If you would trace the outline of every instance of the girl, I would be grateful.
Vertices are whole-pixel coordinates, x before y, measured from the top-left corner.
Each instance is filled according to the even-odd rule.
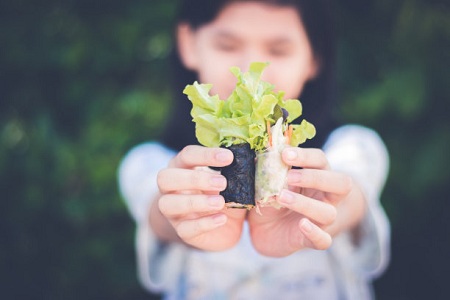
[[[119,182],[122,193],[138,226],[137,247],[140,278],[145,287],[154,292],[161,292],[169,299],[324,299],[372,299],[371,280],[382,272],[388,262],[389,224],[378,200],[387,174],[388,157],[384,144],[373,130],[356,125],[336,126],[331,114],[334,101],[334,44],[329,2],[325,1],[297,0],[235,1],[182,0],[176,35],[178,50],[175,60],[174,87],[179,95],[172,120],[160,142],[147,143],[130,150],[119,168]],[[301,98],[305,118],[316,126],[318,135],[302,148],[286,148],[282,154],[285,163],[294,167],[287,175],[289,189],[283,190],[279,199],[282,209],[261,208],[262,216],[252,210],[226,209],[224,199],[218,193],[226,187],[226,179],[205,166],[223,167],[233,162],[232,153],[226,149],[200,147],[196,141],[190,115],[191,104],[181,92],[185,85],[197,81],[213,84],[213,92],[225,100],[235,86],[235,79],[228,69],[234,65],[244,70],[254,61],[269,61],[269,65],[262,78],[284,92],[287,98]]]

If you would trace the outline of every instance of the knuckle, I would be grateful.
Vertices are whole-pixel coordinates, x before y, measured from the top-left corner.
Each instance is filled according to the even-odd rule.
[[[328,164],[328,161],[325,154],[323,150],[317,148],[311,149],[303,149],[302,147],[300,156],[299,157],[301,161],[300,162],[301,165],[309,165],[315,169],[323,169],[327,168]]]
[[[306,213],[310,212],[313,208],[313,203],[311,199],[307,198],[305,199],[304,200],[304,201],[299,202],[301,203],[301,207],[302,211],[304,211]]]
[[[175,228],[176,231],[178,235],[182,240],[187,241],[188,241],[197,235],[199,231],[198,224],[197,225],[198,222],[194,220],[185,220],[187,221],[180,222]]]
[[[183,240],[187,240],[189,237],[188,232],[184,223],[182,222],[174,226],[175,231],[176,231],[178,236]]]
[[[163,192],[165,191],[166,180],[167,176],[167,169],[162,169],[164,170],[160,170],[157,175],[157,185],[160,191]]]
[[[190,180],[193,187],[198,188],[202,188],[204,185],[204,172],[200,170],[193,170],[192,172],[192,176],[190,176]]]
[[[192,220],[190,222],[190,228],[189,232],[186,232],[184,238],[187,239],[191,239],[199,236],[205,232],[207,231],[207,225],[204,218],[198,218],[200,219]]]
[[[344,180],[344,185],[343,183],[344,188],[344,192],[345,194],[349,194],[353,188],[354,183],[353,182],[353,178],[350,176],[345,176],[346,178]]]
[[[323,150],[319,149],[317,150],[319,155],[318,156],[318,164],[321,168],[325,168],[328,164],[328,161]]]
[[[178,154],[178,159],[182,162],[184,162],[189,161],[190,151],[190,146],[185,146]]]
[[[326,183],[323,177],[323,176],[319,175],[321,174],[317,172],[311,172],[310,178],[311,182],[311,186],[314,187],[322,187]]]
[[[202,155],[204,156],[208,164],[215,164],[216,162],[216,157],[215,159],[216,153],[217,151],[212,149],[204,148],[204,151]]]
[[[330,225],[336,221],[337,215],[337,210],[334,206],[330,205],[328,205],[327,213],[325,215],[324,225]]]
[[[316,165],[316,166],[321,168],[326,166],[327,164],[327,160],[324,152],[322,149],[314,148],[315,149],[311,149],[311,150],[306,157],[307,157],[308,160],[314,160]]]
[[[197,211],[197,207],[196,202],[193,196],[192,195],[188,195],[185,203],[187,208],[188,212],[195,212]]]
[[[168,210],[167,201],[167,197],[164,195],[163,195],[159,198],[158,203],[158,208],[163,215],[168,215],[169,211]]]
[[[310,155],[309,149],[299,148],[297,148],[296,151],[300,152],[297,155],[297,159],[300,165],[302,166],[306,164],[306,162],[308,162]]]
[[[196,232],[198,233],[202,233],[208,229],[208,225],[207,218],[200,218],[196,223],[195,221],[196,227]]]

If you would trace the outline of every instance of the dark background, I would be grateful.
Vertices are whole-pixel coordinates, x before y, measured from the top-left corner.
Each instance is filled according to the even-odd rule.
[[[168,54],[172,47],[172,19],[176,1],[164,0],[104,1],[0,0],[0,290],[2,299],[152,299],[139,285],[136,278],[134,250],[134,225],[117,190],[116,171],[121,158],[133,145],[153,138],[164,122],[170,106],[171,91],[166,81]],[[344,122],[355,122],[375,128],[385,140],[391,156],[391,171],[382,200],[392,224],[392,262],[386,273],[375,283],[378,299],[448,299],[450,228],[448,186],[450,182],[450,119],[449,115],[450,89],[450,16],[448,1],[410,0],[342,1],[336,3],[339,35],[339,83],[342,103],[340,114]]]

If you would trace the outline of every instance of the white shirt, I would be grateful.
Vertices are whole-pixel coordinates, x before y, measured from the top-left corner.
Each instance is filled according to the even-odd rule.
[[[283,258],[271,258],[260,255],[252,248],[247,225],[239,243],[232,249],[221,252],[206,252],[190,248],[180,244],[163,244],[157,239],[149,226],[148,217],[150,203],[157,191],[156,177],[159,170],[166,166],[175,153],[158,143],[146,143],[133,148],[123,160],[119,170],[119,184],[122,194],[137,225],[136,247],[139,277],[144,287],[153,292],[163,293],[166,299],[348,299],[362,300],[373,298],[371,281],[382,273],[388,264],[390,248],[390,225],[379,200],[388,172],[388,154],[384,144],[378,135],[370,129],[356,125],[348,125],[339,128],[332,132],[325,145],[324,150],[332,168],[350,174],[362,187],[368,203],[368,209],[361,225],[362,236],[357,246],[353,243],[348,232],[341,233],[333,239],[333,244],[327,251],[311,250],[302,250]]]

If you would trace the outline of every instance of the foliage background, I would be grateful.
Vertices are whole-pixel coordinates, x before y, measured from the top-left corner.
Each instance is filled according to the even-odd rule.
[[[3,299],[148,299],[153,297],[142,290],[136,279],[134,249],[134,225],[117,191],[116,170],[122,156],[134,145],[152,138],[163,124],[170,107],[171,91],[164,80],[167,73],[167,56],[172,47],[172,19],[176,1],[164,0],[104,1],[71,0],[61,1],[1,0],[0,7],[0,283]],[[441,0],[412,0],[344,1],[337,2],[338,29],[340,33],[339,68],[342,119],[347,122],[355,122],[375,128],[383,136],[391,155],[391,173],[382,199],[392,223],[392,262],[386,274],[375,283],[378,299],[442,299],[450,296],[445,288],[450,267],[447,257],[450,250],[448,204],[450,132],[449,104],[450,100],[450,18],[448,2]]]

